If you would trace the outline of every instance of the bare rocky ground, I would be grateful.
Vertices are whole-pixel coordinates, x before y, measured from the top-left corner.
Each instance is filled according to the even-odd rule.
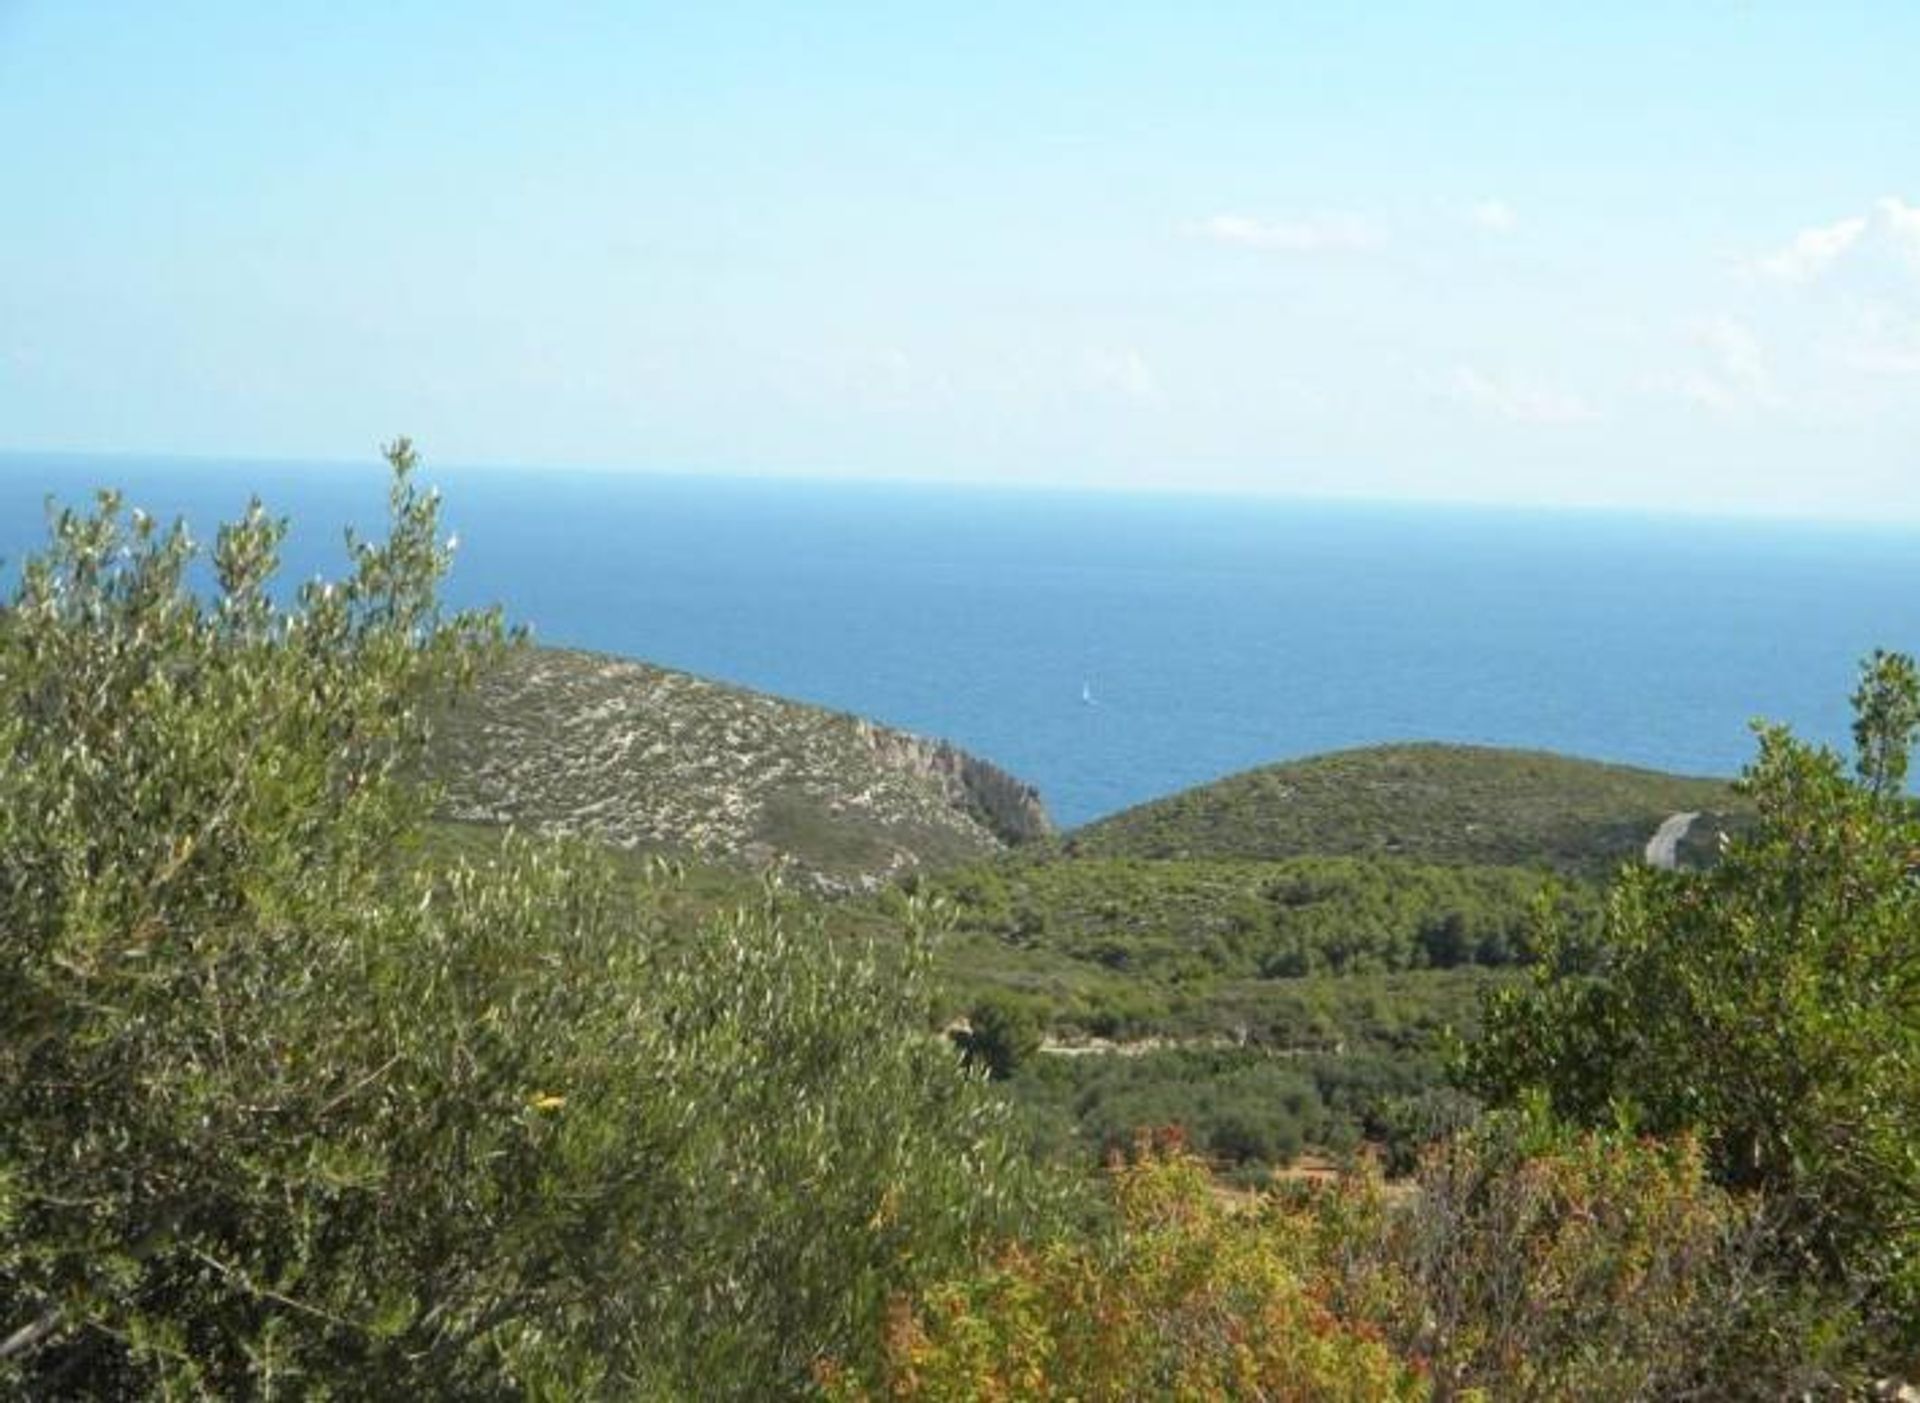
[[[984,858],[1052,831],[1033,788],[943,742],[917,737],[847,715],[628,660],[569,650],[524,647],[480,679],[474,693],[441,722],[429,766],[444,790],[443,817],[592,837],[625,849],[781,869],[794,884],[829,893],[870,890],[913,870]]]

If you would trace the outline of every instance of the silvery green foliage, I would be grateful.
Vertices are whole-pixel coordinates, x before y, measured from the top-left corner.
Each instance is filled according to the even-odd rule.
[[[1018,1216],[1028,1182],[997,1105],[929,1033],[924,954],[910,932],[904,971],[830,948],[818,932],[787,927],[768,903],[694,939],[664,928],[657,893],[616,882],[593,853],[513,840],[479,863],[428,864],[417,850],[425,799],[406,782],[439,701],[502,641],[496,618],[442,615],[434,591],[449,558],[404,440],[393,448],[392,528],[384,541],[351,541],[352,574],[278,604],[271,589],[283,527],[255,506],[202,556],[187,538],[103,496],[92,515],[61,514],[0,620],[0,1387],[59,1396],[765,1396],[795,1387],[816,1355],[860,1350],[886,1294]]]

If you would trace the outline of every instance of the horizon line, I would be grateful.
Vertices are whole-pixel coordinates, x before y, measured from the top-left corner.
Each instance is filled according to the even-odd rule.
[[[679,468],[603,461],[543,463],[501,460],[440,460],[423,457],[418,472],[430,482],[436,473],[539,474],[789,486],[947,490],[987,494],[1081,496],[1291,504],[1312,507],[1612,518],[1744,526],[1799,526],[1903,534],[1920,530],[1920,510],[1868,515],[1760,505],[1707,507],[1689,504],[1554,500],[1324,492],[1292,487],[1151,482],[1095,482],[1048,479],[850,472],[792,471],[753,467]],[[291,454],[212,453],[118,449],[0,447],[0,464],[25,460],[113,460],[139,464],[228,469],[266,467],[361,471],[384,466],[379,445],[365,459]]]

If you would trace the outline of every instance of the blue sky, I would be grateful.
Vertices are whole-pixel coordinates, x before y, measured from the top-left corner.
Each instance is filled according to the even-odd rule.
[[[0,448],[358,459],[403,430],[438,461],[1021,482],[1920,518],[1920,5],[1846,3],[1221,5],[308,4],[0,2]]]

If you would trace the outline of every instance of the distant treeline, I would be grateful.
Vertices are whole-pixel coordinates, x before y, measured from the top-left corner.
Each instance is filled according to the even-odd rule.
[[[1560,922],[1584,934],[1597,928],[1602,903],[1589,883],[1556,881],[1535,870],[1511,867],[1441,866],[1397,858],[1305,857],[1276,862],[1113,859],[978,867],[921,881],[920,888],[953,902],[962,929],[1000,937],[1013,945],[1055,951],[1075,960],[1171,983],[1199,977],[1281,979],[1316,974],[1349,974],[1523,963],[1535,954],[1529,939],[1546,901]]]

